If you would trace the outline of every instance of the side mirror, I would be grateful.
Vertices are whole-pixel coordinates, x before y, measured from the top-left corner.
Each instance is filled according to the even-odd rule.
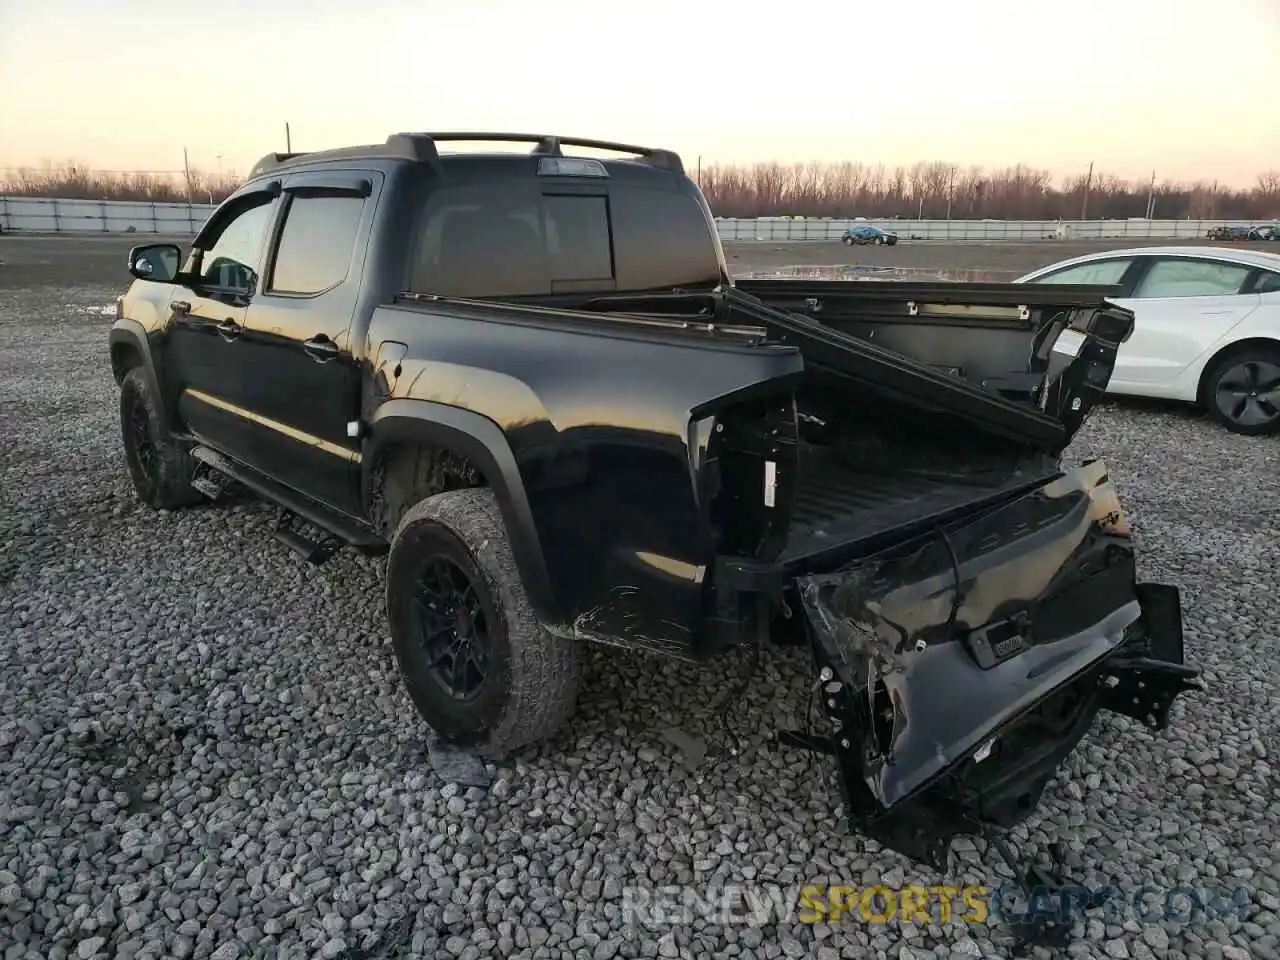
[[[172,244],[148,244],[135,247],[130,251],[128,262],[129,272],[136,278],[155,282],[170,283],[178,276],[182,255],[179,246]]]

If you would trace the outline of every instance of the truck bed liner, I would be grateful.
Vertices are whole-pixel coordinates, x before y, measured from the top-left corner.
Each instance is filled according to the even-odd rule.
[[[964,508],[999,499],[1035,484],[1044,477],[1027,473],[989,475],[947,476],[920,471],[896,471],[862,469],[831,451],[812,450],[802,454],[788,538],[780,559],[790,565],[837,547],[842,549],[907,528],[941,521]]]

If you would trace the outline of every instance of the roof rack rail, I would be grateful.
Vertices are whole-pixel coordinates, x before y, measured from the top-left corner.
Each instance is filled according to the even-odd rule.
[[[261,158],[252,169],[248,178],[252,179],[283,165],[302,159],[380,158],[403,159],[435,163],[438,159],[438,154],[430,137],[422,134],[393,133],[383,144],[346,147],[316,152],[270,153]]]
[[[435,142],[468,141],[506,143],[531,143],[535,145],[531,152],[536,155],[562,156],[562,146],[569,146],[631,154],[650,165],[683,173],[684,166],[678,154],[672,151],[601,140],[541,134],[515,133],[451,132],[432,132],[414,135],[427,137]]]
[[[435,163],[440,159],[435,143],[464,141],[510,143],[533,143],[533,155],[563,156],[562,147],[569,146],[631,154],[650,166],[685,173],[680,156],[672,151],[599,140],[539,134],[460,132],[435,132],[431,133],[397,133],[390,135],[383,144],[346,147],[316,152],[268,153],[251,168],[249,180],[296,161],[351,158],[390,158]]]

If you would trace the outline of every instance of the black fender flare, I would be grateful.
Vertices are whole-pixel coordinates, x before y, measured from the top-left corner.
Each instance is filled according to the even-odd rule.
[[[160,381],[160,376],[147,331],[138,321],[122,318],[115,322],[109,332],[108,342],[113,378],[119,386],[128,368],[120,364],[117,358],[121,349],[129,349],[141,356],[141,364],[159,408],[159,413],[163,422],[173,427]]]
[[[397,442],[419,442],[447,449],[465,457],[483,473],[497,499],[520,576],[536,615],[545,622],[558,622],[563,618],[556,602],[540,541],[521,474],[507,438],[495,422],[473,411],[433,401],[399,398],[384,402],[369,419],[363,455],[363,487],[368,490],[369,472],[382,448]]]

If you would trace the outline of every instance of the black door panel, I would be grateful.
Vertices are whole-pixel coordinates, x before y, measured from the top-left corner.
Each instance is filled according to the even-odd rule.
[[[351,515],[359,516],[360,457],[358,440],[348,436],[348,424],[359,416],[358,352],[347,339],[359,291],[362,242],[369,229],[373,205],[369,194],[380,185],[380,175],[370,174],[358,181],[340,173],[329,178],[310,174],[285,181],[282,225],[260,291],[249,308],[245,332],[239,339],[240,362],[246,374],[245,403],[253,415],[252,434],[253,463],[280,482]]]
[[[193,435],[233,456],[243,458],[247,453],[247,422],[245,416],[246,371],[241,366],[239,345],[245,326],[248,305],[256,287],[262,254],[275,210],[271,193],[251,194],[218,215],[196,239],[194,256],[178,279],[169,302],[170,320],[165,348],[167,393],[176,399],[179,418]]]

